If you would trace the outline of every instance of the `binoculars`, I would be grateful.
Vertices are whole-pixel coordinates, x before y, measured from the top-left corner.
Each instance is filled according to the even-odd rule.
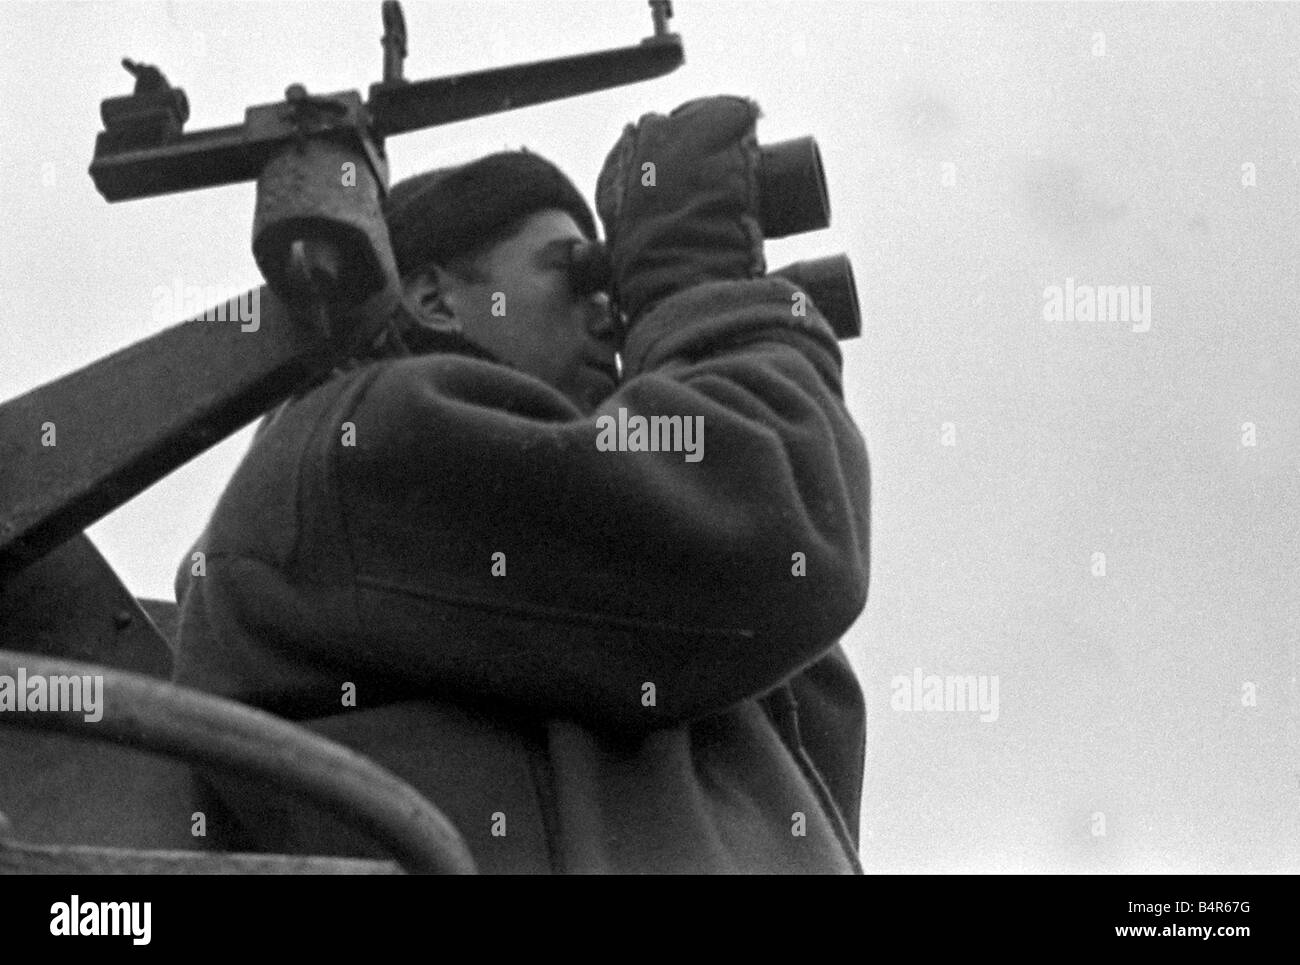
[[[760,147],[758,174],[760,203],[759,224],[765,238],[778,238],[825,228],[831,223],[829,198],[818,145],[811,136]],[[838,339],[856,338],[861,332],[861,319],[851,263],[845,254],[793,263],[768,274],[784,278],[805,292],[831,325]],[[611,269],[608,250],[601,242],[576,244],[571,254],[570,275],[575,290],[582,293],[608,290],[611,284]]]

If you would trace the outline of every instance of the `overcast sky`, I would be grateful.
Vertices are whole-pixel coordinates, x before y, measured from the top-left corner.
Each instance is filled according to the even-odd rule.
[[[506,147],[526,146],[558,162],[589,195],[606,152],[627,120],[709,93],[748,94],[764,107],[763,141],[813,134],[821,141],[835,215],[831,230],[768,244],[771,264],[847,250],[856,265],[865,335],[844,346],[846,395],[872,455],[873,580],[867,610],[845,640],[868,695],[870,727],[862,831],[869,871],[1300,871],[1300,779],[1295,652],[1300,631],[1300,408],[1297,257],[1300,221],[1300,5],[726,3],[678,0],[674,24],[684,38],[688,65],[663,80],[396,138],[388,143],[394,178]],[[248,184],[109,206],[88,178],[101,98],[130,92],[122,55],[158,64],[190,97],[189,131],[239,122],[247,105],[277,100],[292,81],[318,92],[365,88],[380,76],[379,2],[330,3],[0,3],[0,212],[0,286],[7,309],[0,333],[0,398],[9,398],[160,330],[151,295],[157,285],[253,286],[261,282],[249,249],[254,190]],[[407,76],[420,78],[633,43],[651,31],[645,3],[403,3],[410,37]],[[90,534],[137,595],[172,598],[171,578],[248,443],[247,431],[212,449],[91,529]],[[901,682],[916,672],[998,678],[998,715],[900,710]],[[1150,294],[1149,330],[1132,318],[1044,319],[1052,294],[1116,285]]]

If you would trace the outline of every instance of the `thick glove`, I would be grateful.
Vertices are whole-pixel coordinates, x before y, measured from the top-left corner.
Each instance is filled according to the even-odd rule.
[[[754,128],[760,109],[752,100],[731,96],[718,96],[686,102],[668,115],[644,114],[635,125],[628,125],[607,158],[597,182],[597,211],[605,227],[612,269],[612,298],[630,324],[669,294],[707,281],[746,279],[763,275],[765,267],[759,222],[758,145]]]

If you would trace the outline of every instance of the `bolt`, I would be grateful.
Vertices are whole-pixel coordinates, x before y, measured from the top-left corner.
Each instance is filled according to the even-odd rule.
[[[671,0],[650,0],[654,30],[654,36],[659,37],[666,36],[670,33],[668,20],[673,16]]]

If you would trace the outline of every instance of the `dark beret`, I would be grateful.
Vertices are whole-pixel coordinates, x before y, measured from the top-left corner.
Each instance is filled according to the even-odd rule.
[[[535,153],[524,150],[495,153],[458,167],[438,169],[393,184],[383,206],[399,273],[404,276],[430,262],[445,261],[475,250],[513,222],[529,214],[554,207],[570,214],[588,239],[596,239],[596,224],[590,207],[576,187],[558,168]]]

